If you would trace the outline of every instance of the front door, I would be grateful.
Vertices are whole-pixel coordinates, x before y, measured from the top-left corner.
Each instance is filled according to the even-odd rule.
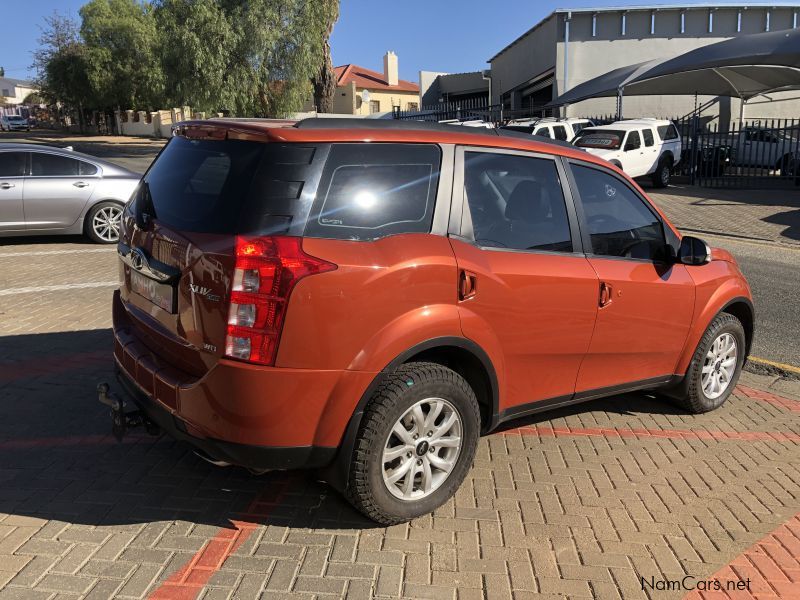
[[[579,367],[589,345],[597,311],[597,276],[582,251],[574,210],[562,187],[564,170],[554,157],[520,152],[462,148],[458,150],[453,206],[460,208],[451,217],[451,242],[460,272],[459,309],[464,335],[494,354],[500,382],[500,411],[506,416],[523,413],[531,402],[551,399],[555,403],[570,400]]]
[[[695,290],[693,282],[685,267],[671,260],[663,222],[647,201],[622,179],[604,168],[576,162],[570,162],[579,211],[583,213],[584,244],[588,249],[588,259],[599,279],[599,308],[592,341],[579,373],[576,390],[579,394],[610,387],[667,379],[673,374],[688,334],[694,308]]]
[[[631,130],[628,134],[625,140],[622,159],[623,171],[631,177],[639,177],[647,174],[647,160],[645,156],[645,151],[642,145],[640,134],[638,130]]]
[[[23,198],[24,176],[26,169],[27,152],[0,152],[0,231],[16,231],[25,229],[25,222],[23,206]]]
[[[96,181],[97,167],[89,163],[65,156],[34,151],[31,155],[31,174],[26,180],[24,197],[25,217],[28,230],[64,229],[74,224],[94,191]]]

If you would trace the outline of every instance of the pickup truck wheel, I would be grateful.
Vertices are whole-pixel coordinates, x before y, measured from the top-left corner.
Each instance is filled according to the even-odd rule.
[[[732,392],[739,378],[745,357],[745,336],[742,324],[734,315],[722,313],[711,322],[700,341],[686,375],[687,379],[686,394],[676,400],[689,411],[696,414],[711,411],[721,406]]]
[[[662,157],[659,161],[657,167],[652,176],[652,182],[654,187],[663,188],[668,186],[671,180],[672,160],[667,157]]]
[[[347,492],[349,501],[366,516],[383,525],[392,525],[426,514],[443,504],[454,495],[471,466],[478,443],[480,428],[480,412],[475,394],[465,379],[450,369],[434,363],[418,362],[405,364],[388,376],[369,401],[359,428],[348,479]]]

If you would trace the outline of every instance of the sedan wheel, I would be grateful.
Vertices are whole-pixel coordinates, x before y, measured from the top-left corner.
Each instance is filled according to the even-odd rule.
[[[428,496],[441,486],[454,468],[461,450],[462,438],[462,423],[459,414],[450,402],[441,398],[426,398],[416,403],[396,421],[385,443],[382,458],[384,483],[391,494],[401,500],[417,500]]]
[[[727,389],[734,376],[737,365],[738,351],[736,339],[729,333],[723,333],[716,338],[707,352],[702,371],[701,384],[705,395],[712,400],[721,396]]]
[[[85,228],[85,233],[94,241],[100,243],[115,243],[119,240],[121,220],[123,211],[123,207],[119,204],[112,202],[102,202],[94,207],[87,216]]]

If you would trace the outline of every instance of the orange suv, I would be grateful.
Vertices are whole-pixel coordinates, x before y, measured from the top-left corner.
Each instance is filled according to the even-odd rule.
[[[218,120],[183,123],[150,168],[124,213],[119,248],[121,285],[113,300],[114,354],[120,383],[138,410],[125,414],[123,401],[103,392],[100,398],[114,406],[115,430],[142,423],[190,443],[208,461],[254,470],[316,468],[362,512],[382,524],[396,523],[431,511],[452,497],[469,470],[480,437],[503,423],[544,410],[632,390],[662,390],[695,414],[719,407],[733,390],[753,338],[754,318],[750,289],[731,254],[679,233],[632,180],[615,167],[572,146],[508,132],[395,121],[317,119],[297,122]]]

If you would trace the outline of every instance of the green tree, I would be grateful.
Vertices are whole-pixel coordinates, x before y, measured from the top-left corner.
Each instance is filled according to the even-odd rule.
[[[0,66],[0,77],[4,77],[5,75],[4,67]]]
[[[331,59],[330,38],[334,25],[339,15],[339,0],[318,0],[321,9],[324,14],[320,17],[327,20],[325,33],[323,41],[323,53],[322,62],[318,73],[312,80],[314,91],[314,102],[318,112],[329,113],[334,112],[333,100],[336,89],[336,78]]]
[[[34,53],[34,67],[37,73],[36,81],[42,97],[49,103],[60,105],[62,111],[77,110],[79,123],[83,127],[83,109],[91,104],[92,92],[87,72],[87,51],[79,36],[77,23],[57,12],[46,18],[39,41],[39,47]]]
[[[96,108],[108,108],[156,109],[163,99],[164,79],[159,52],[159,38],[156,23],[150,3],[133,0],[91,0],[78,11],[82,19],[80,33],[86,47],[88,76],[94,93]]]
[[[312,93],[311,79],[318,75],[324,60],[324,46],[328,31],[338,12],[338,2],[305,0],[160,0],[155,11],[161,28],[165,70],[170,74],[165,95],[175,103],[188,104],[211,110],[225,110],[240,116],[281,116],[299,110]]]

